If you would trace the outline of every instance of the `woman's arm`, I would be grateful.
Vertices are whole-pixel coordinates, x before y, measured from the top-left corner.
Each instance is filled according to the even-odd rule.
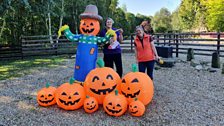
[[[155,55],[156,60],[160,59],[159,58],[157,51],[154,44],[154,40],[150,42],[152,49]]]
[[[123,29],[119,29],[118,33],[119,31],[119,35],[118,39],[119,43],[122,43],[123,41]]]

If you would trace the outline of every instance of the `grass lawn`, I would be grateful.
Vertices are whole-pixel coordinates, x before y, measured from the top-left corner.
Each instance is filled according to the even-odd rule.
[[[0,80],[6,80],[14,77],[18,77],[31,73],[39,68],[46,67],[55,67],[59,65],[65,60],[65,56],[53,56],[51,57],[38,57],[21,60],[16,60],[4,61],[0,61]]]

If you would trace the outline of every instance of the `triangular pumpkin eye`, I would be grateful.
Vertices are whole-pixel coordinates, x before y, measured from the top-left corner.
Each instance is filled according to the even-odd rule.
[[[134,106],[134,108],[137,108],[137,106]]]
[[[67,95],[64,91],[61,95]]]
[[[86,25],[85,21],[83,24],[84,25]]]
[[[42,95],[39,97],[44,97],[44,95]]]
[[[126,83],[125,78],[124,80],[123,78],[122,83]]]
[[[90,26],[93,26],[93,23],[91,21]]]
[[[119,104],[117,104],[117,107],[121,107],[121,105]]]
[[[139,82],[137,78],[134,79],[134,81],[133,79],[131,83],[138,82]]]
[[[79,93],[77,92],[75,92],[74,95],[79,95]]]
[[[99,80],[99,77],[95,76],[94,76],[92,80],[93,83],[94,81]]]
[[[49,97],[54,95],[51,94],[48,95]]]
[[[112,102],[109,102],[111,103],[107,103],[110,105],[112,105]]]
[[[110,75],[107,75],[106,79],[109,79],[109,77],[112,81],[113,79],[112,75],[108,74]]]

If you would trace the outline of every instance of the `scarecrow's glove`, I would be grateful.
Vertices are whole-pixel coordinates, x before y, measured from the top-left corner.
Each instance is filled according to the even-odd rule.
[[[67,29],[69,29],[69,26],[67,25],[65,25],[61,27],[58,32],[58,37],[62,36],[61,35],[61,31],[62,32]]]
[[[116,34],[114,30],[111,29],[107,31],[106,34],[107,35],[111,37],[116,36]]]

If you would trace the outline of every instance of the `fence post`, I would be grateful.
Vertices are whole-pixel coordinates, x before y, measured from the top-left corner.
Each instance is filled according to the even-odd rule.
[[[176,57],[178,57],[178,53],[179,49],[178,50],[179,46],[178,39],[178,35],[177,33],[175,38],[176,40]]]
[[[133,52],[133,34],[131,34],[131,52]]]
[[[166,35],[164,33],[164,45],[165,47],[166,39]]]
[[[157,45],[159,45],[159,35],[157,35]]]
[[[21,42],[20,46],[21,50],[20,48],[21,54],[22,59],[24,59],[23,52],[23,44],[25,41],[24,36],[22,35],[20,36]]]
[[[220,54],[220,32],[218,32],[217,35],[217,53]]]
[[[169,34],[169,42],[168,46],[170,46],[171,40],[171,34]]]

